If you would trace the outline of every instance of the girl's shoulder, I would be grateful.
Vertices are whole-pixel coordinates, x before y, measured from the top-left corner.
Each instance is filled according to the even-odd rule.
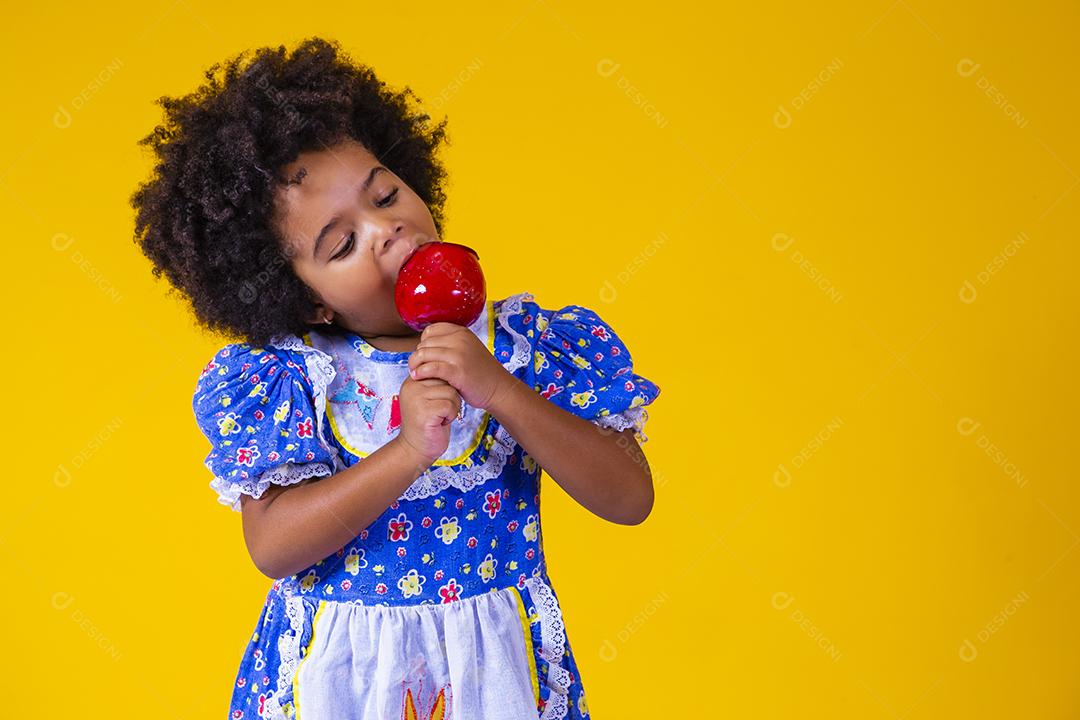
[[[628,354],[628,348],[609,322],[593,306],[574,303],[557,305],[538,302],[531,292],[521,292],[494,303],[497,319],[513,332],[521,334],[534,346],[557,335],[572,334],[575,330],[584,332],[587,337],[582,337],[590,346],[592,337],[619,349],[613,355]]]
[[[221,502],[239,511],[241,493],[258,499],[270,484],[288,485],[310,477],[329,475],[341,466],[336,448],[328,442],[323,431],[325,377],[318,356],[299,349],[294,342],[283,339],[281,343],[255,346],[245,342],[228,343],[217,350],[199,373],[192,398],[192,407],[197,424],[212,446],[203,463],[214,474],[209,486],[216,491]]]
[[[278,373],[294,374],[298,381],[311,384],[305,368],[297,362],[293,351],[275,347],[271,345],[256,346],[249,343],[240,341],[227,343],[219,348],[202,368],[198,375],[197,386],[208,389],[238,382],[244,382],[253,377],[259,377],[252,383],[258,383],[260,378],[273,376]]]
[[[521,358],[521,379],[546,398],[567,410],[604,427],[622,430],[633,428],[639,442],[647,441],[643,429],[648,416],[645,406],[650,404],[660,395],[660,386],[635,369],[632,353],[626,341],[594,306],[575,303],[556,305],[540,304],[531,293],[521,293],[501,302],[499,317],[514,339],[515,355]]]

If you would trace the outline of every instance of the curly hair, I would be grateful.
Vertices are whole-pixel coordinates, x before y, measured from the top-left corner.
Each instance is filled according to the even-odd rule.
[[[137,144],[153,148],[156,164],[152,176],[130,196],[135,212],[135,241],[152,263],[154,278],[164,276],[187,299],[200,326],[259,346],[282,334],[303,334],[316,304],[314,292],[293,272],[286,243],[273,222],[274,191],[293,180],[280,177],[280,170],[304,152],[322,150],[349,138],[359,142],[414,190],[429,208],[438,233],[442,235],[446,172],[435,156],[446,135],[446,118],[432,126],[429,115],[411,107],[410,98],[418,99],[409,86],[394,92],[367,66],[354,62],[336,42],[309,37],[288,54],[284,46],[248,50],[203,72],[208,82],[183,97],[160,97],[156,102],[165,110],[165,120]]]

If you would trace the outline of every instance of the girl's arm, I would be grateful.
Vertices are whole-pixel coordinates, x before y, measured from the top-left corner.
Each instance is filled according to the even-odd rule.
[[[412,483],[432,463],[399,435],[359,462],[328,477],[314,478],[289,486],[271,485],[258,500],[243,494],[240,499],[245,543],[255,565],[264,574],[274,579],[287,577],[334,553],[377,519]]]
[[[584,507],[600,517],[619,524],[632,525],[641,523],[651,512],[654,496],[651,470],[631,428],[619,432],[601,427],[562,408],[535,392],[515,376],[506,372],[506,380],[486,407],[515,439],[563,489]]]
[[[502,365],[476,335],[467,328],[453,323],[439,322],[427,326],[408,362],[412,376],[417,379],[439,378],[454,386],[469,405],[487,410],[504,426],[529,455],[580,504],[598,516],[616,523],[630,525],[641,523],[651,511],[654,495],[651,471],[631,429],[615,432],[578,416],[543,397]]]

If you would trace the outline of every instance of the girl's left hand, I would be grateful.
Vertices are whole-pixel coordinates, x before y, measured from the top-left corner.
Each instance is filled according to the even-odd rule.
[[[494,356],[480,338],[465,326],[447,322],[437,322],[427,326],[422,332],[420,342],[409,358],[410,373],[414,379],[440,378],[452,385],[468,405],[482,409],[487,409],[492,400],[506,384],[517,380]]]

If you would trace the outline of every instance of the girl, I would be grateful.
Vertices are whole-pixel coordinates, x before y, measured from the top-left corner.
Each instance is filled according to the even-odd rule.
[[[418,244],[441,241],[444,170],[434,157],[445,130],[409,106],[410,89],[395,93],[332,42],[311,38],[292,50],[263,48],[245,63],[243,54],[206,72],[207,83],[189,96],[161,99],[167,120],[140,142],[156,152],[154,176],[133,194],[137,242],[153,264],[188,299],[201,326],[239,338],[216,351],[197,379],[192,404],[197,423],[213,446],[204,460],[220,502],[241,513],[245,542],[256,568],[274,580],[242,659],[232,694],[230,718],[297,718],[303,720],[584,718],[589,711],[544,557],[539,506],[540,468],[590,511],[615,523],[638,524],[649,514],[654,496],[649,465],[640,450],[647,405],[660,394],[657,385],[635,373],[627,346],[593,310],[577,305],[545,310],[527,292],[488,302],[469,327],[439,322],[416,334],[397,315],[392,290],[403,260]]]

